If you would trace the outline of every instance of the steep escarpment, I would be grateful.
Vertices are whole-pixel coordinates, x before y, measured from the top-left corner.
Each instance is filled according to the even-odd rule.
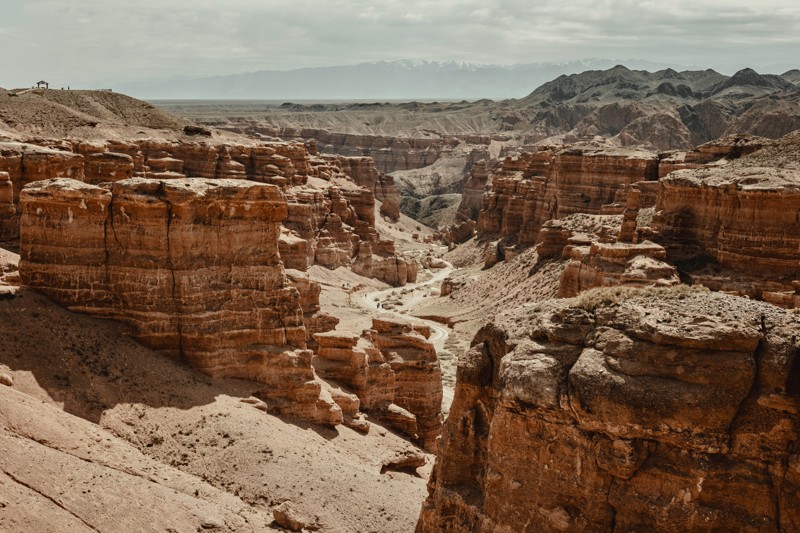
[[[604,205],[611,204],[620,188],[641,181],[658,179],[658,156],[647,152],[609,149],[590,145],[545,148],[507,158],[491,176],[491,190],[487,193],[482,210],[478,214],[477,232],[480,239],[496,238],[505,239],[511,244],[529,245],[534,243],[544,222],[576,213],[600,214]],[[466,205],[462,212],[469,210]]]
[[[375,194],[379,192],[383,200],[380,213],[391,218],[399,216],[399,194],[390,177],[380,176],[369,158],[325,157],[314,155],[314,149],[299,143],[264,143],[246,144],[190,142],[174,140],[112,141],[70,141],[36,140],[38,144],[24,143],[0,143],[0,168],[9,175],[15,205],[18,201],[20,192],[26,184],[55,177],[71,178],[94,184],[123,180],[133,176],[166,180],[187,177],[245,180],[279,185],[290,199],[286,233],[281,240],[281,251],[287,259],[287,267],[302,270],[316,263],[333,268],[350,265],[358,257],[371,259],[360,271],[366,275],[378,277],[392,284],[403,284],[414,277],[414,263],[393,253],[388,245],[382,245],[375,229]],[[17,239],[19,222],[16,213],[7,208],[0,215],[0,233],[6,241]],[[373,262],[383,267],[374,269],[369,265]]]
[[[580,298],[527,305],[498,317],[477,334],[469,351],[460,360],[455,398],[417,531],[504,531],[717,530],[760,531],[795,530],[800,522],[798,461],[800,349],[795,333],[800,324],[796,315],[749,299],[685,289],[608,290],[588,292]]]
[[[797,214],[800,210],[800,169],[796,157],[800,147],[800,135],[794,133],[776,141],[759,142],[760,146],[739,158],[728,158],[712,164],[677,170],[660,179],[654,213],[645,232],[652,231],[655,239],[666,247],[669,261],[677,266],[687,281],[752,297],[789,302],[795,292],[795,281],[800,279],[797,233],[798,221]]]
[[[393,318],[381,317],[372,319],[372,328],[364,331],[360,337],[333,332],[314,335],[320,346],[313,365],[321,376],[346,384],[361,399],[361,407],[365,412],[417,440],[428,450],[435,450],[442,423],[442,388],[441,369],[433,346],[427,339],[432,335],[429,327]]]
[[[238,180],[175,179],[167,181],[133,178],[103,188],[68,179],[43,180],[30,185],[21,191],[20,275],[25,285],[38,289],[72,310],[117,319],[131,326],[133,336],[150,347],[184,360],[208,375],[246,378],[265,383],[264,395],[274,401],[277,412],[291,413],[322,422],[341,423],[341,410],[331,401],[322,401],[311,363],[312,352],[306,349],[306,332],[300,294],[287,279],[277,248],[281,222],[287,215],[287,202],[277,186]]]
[[[653,225],[661,240],[667,244],[675,261],[684,264],[688,261],[711,261],[724,268],[742,271],[749,278],[784,280],[790,281],[800,277],[800,266],[798,262],[798,243],[794,230],[798,225],[797,215],[800,204],[800,172],[796,169],[780,169],[773,167],[723,167],[676,171],[664,178],[661,182]],[[686,265],[692,270],[701,265]]]

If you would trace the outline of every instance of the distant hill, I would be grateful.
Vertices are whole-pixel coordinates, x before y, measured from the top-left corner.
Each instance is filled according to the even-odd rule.
[[[747,133],[776,138],[800,128],[800,71],[789,71],[782,75],[761,74],[748,67],[728,76],[710,69],[678,71],[670,68],[650,72],[617,65],[610,68],[558,76],[518,99],[495,101],[488,100],[427,103],[374,103],[278,104],[266,102],[160,102],[166,109],[195,121],[240,133],[288,138],[303,137],[329,140],[333,143],[362,142],[355,138],[348,141],[335,135],[443,138],[449,135],[472,136],[491,136],[526,144],[542,141],[571,142],[603,137],[619,145],[645,145],[659,150],[684,149],[730,134]]]
[[[407,60],[364,63],[356,65],[297,69],[285,71],[263,71],[224,76],[144,80],[122,84],[114,89],[139,98],[152,99],[254,99],[277,100],[424,100],[445,99],[452,100],[488,98],[497,99],[522,97],[536,87],[560,75],[595,69],[608,69],[620,61],[596,58],[562,63],[535,63],[506,66],[496,65],[481,65],[453,62],[411,61]],[[625,61],[630,68],[655,70],[664,68],[669,65],[637,60]]]
[[[188,122],[149,103],[115,92],[101,91],[24,89],[11,91],[0,89],[0,138],[11,139],[19,137],[39,136],[57,138],[103,139],[132,136],[145,131],[151,134],[168,132],[172,135],[180,134]]]
[[[796,70],[782,75],[761,74],[747,67],[728,77],[711,69],[679,72],[672,69],[649,72],[631,69],[618,65],[610,69],[561,76],[541,86],[526,97],[512,103],[513,111],[505,115],[502,120],[518,129],[517,124],[525,124],[524,129],[543,138],[566,133],[575,138],[589,138],[596,135],[616,139],[623,145],[646,144],[662,149],[687,148],[728,134],[749,133],[775,138],[800,128],[800,89]]]

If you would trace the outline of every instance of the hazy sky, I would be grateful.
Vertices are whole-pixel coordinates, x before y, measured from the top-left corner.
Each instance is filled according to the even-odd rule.
[[[763,72],[800,67],[800,1],[796,0],[560,0],[167,0],[0,0],[0,87],[28,86],[44,77],[57,86],[181,75],[229,74],[250,71],[350,64],[367,61],[401,59],[451,60],[503,64],[560,61],[597,57],[620,59],[635,58],[679,65],[694,65],[724,69],[748,64]]]

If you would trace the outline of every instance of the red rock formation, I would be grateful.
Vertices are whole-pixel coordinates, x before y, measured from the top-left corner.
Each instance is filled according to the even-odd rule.
[[[793,309],[800,308],[800,281],[792,281],[793,291],[782,291],[770,292],[766,291],[762,292],[762,297],[765,301],[777,306],[789,309]]]
[[[133,177],[134,163],[132,157],[126,154],[121,154],[110,152],[100,152],[86,155],[84,163],[85,182],[95,184],[104,182],[117,181]]]
[[[358,396],[363,410],[416,439],[427,449],[433,450],[442,425],[442,390],[441,371],[434,347],[428,340],[431,330],[426,326],[391,318],[373,318],[373,328],[364,331],[360,337],[333,332],[313,336],[319,344],[318,356],[314,359],[314,366],[321,376],[338,381],[346,385]]]
[[[416,282],[418,271],[417,264],[414,259],[406,258],[396,255],[393,241],[381,241],[377,243],[364,242],[360,243],[358,253],[352,264],[352,270],[361,275],[381,280],[393,286],[399,286]]]
[[[290,141],[296,139],[313,140],[320,152],[340,155],[350,157],[369,156],[374,160],[378,170],[383,173],[420,168],[433,164],[444,150],[450,150],[459,144],[459,139],[452,137],[447,139],[435,138],[405,138],[371,135],[354,135],[343,133],[333,133],[323,129],[305,128],[301,130],[292,128],[275,128],[263,125],[251,125],[246,127],[235,127],[230,130],[256,136],[265,135]],[[476,136],[471,142],[488,144],[491,139]]]
[[[394,179],[391,175],[384,174],[380,176],[375,188],[375,195],[376,199],[382,202],[380,210],[381,215],[389,217],[391,220],[396,221],[400,219],[400,211],[401,195],[400,191],[395,184]]]
[[[133,336],[145,344],[173,356],[182,358],[207,375],[248,378],[268,385],[261,393],[275,410],[321,422],[341,423],[343,413],[332,401],[321,399],[321,389],[311,366],[311,351],[307,350],[302,297],[286,276],[278,252],[279,225],[288,212],[285,197],[277,187],[239,180],[152,180],[137,178],[117,182],[103,188],[71,180],[60,179],[40,181],[27,187],[21,194],[20,274],[25,284],[42,291],[69,309],[120,320],[131,326]]]
[[[792,281],[800,279],[800,262],[797,214],[800,210],[800,169],[745,165],[746,158],[742,158],[741,163],[673,172],[662,180],[652,226],[658,235],[658,241],[667,248],[670,260],[695,281],[720,290],[731,290],[760,298],[763,291],[793,291]]]
[[[796,446],[800,433],[800,348],[796,336],[800,317],[769,305],[727,295],[689,290],[603,290],[571,300],[557,300],[522,307],[497,318],[477,334],[469,351],[460,359],[455,396],[417,528],[417,532],[650,531],[791,531],[800,525],[800,457]]]
[[[443,418],[441,410],[442,398],[442,386],[440,365],[433,346],[427,339],[431,336],[430,327],[409,323],[398,319],[381,317],[373,320],[373,327],[377,334],[374,341],[377,347],[385,356],[395,375],[395,392],[394,403],[412,413],[416,416],[418,438],[426,449],[434,451],[441,430]]]
[[[473,165],[470,171],[469,176],[463,190],[462,197],[455,220],[457,224],[462,223],[468,220],[477,221],[480,212],[483,206],[487,183],[489,180],[489,174],[486,160],[480,160]]]
[[[448,227],[441,231],[434,234],[434,237],[443,243],[450,246],[464,243],[471,239],[475,234],[475,230],[478,224],[473,220],[467,220]]]
[[[93,184],[123,180],[133,175],[154,177],[158,179],[178,179],[185,176],[221,179],[243,179],[282,186],[290,199],[287,230],[280,239],[280,249],[287,267],[303,271],[315,263],[330,267],[349,266],[360,251],[362,257],[378,239],[375,227],[375,191],[380,190],[385,199],[381,212],[393,217],[399,216],[399,195],[390,177],[380,177],[370,158],[324,157],[312,156],[307,147],[298,143],[273,143],[254,145],[213,144],[202,142],[156,141],[59,142],[36,140],[41,143],[56,146],[59,150],[28,144],[0,143],[0,169],[8,169],[17,203],[20,188],[28,183],[53,177],[70,176]],[[381,252],[360,270],[396,285],[414,277],[410,261]],[[11,240],[17,238],[18,220],[8,207],[0,218],[0,234]],[[310,178],[320,178],[312,185],[306,185]]]
[[[11,183],[11,191],[14,205],[18,204],[20,191],[26,184],[41,180],[59,177],[66,177],[83,180],[83,158],[71,153],[26,143],[2,142],[0,146],[0,172],[6,172]],[[19,233],[19,219],[7,205],[0,219],[0,236],[6,241],[17,240]],[[3,179],[5,193],[8,193],[8,183]]]
[[[17,237],[18,219],[13,194],[13,184],[7,172],[0,172],[0,242],[4,242],[12,240]]]
[[[321,312],[320,300],[321,288],[319,283],[311,280],[305,273],[287,268],[286,274],[291,285],[298,291],[300,298],[300,303],[303,313],[306,332],[306,339],[309,346],[316,346],[313,336],[318,333],[322,333],[334,330],[340,319]]]
[[[600,214],[604,205],[610,204],[621,187],[640,181],[657,179],[658,159],[656,155],[640,151],[603,148],[591,145],[575,145],[562,148],[545,148],[533,153],[526,153],[505,160],[499,170],[492,174],[492,186],[478,219],[478,235],[483,238],[500,237],[522,245],[535,244],[539,230],[547,220],[560,218],[575,213]]]
[[[570,259],[561,276],[558,297],[571,297],[587,290],[599,287],[624,286],[642,287],[655,286],[672,286],[680,283],[676,268],[666,263],[666,251],[661,245],[646,241],[638,244],[620,242],[616,243],[605,243],[593,242],[588,246],[571,246],[565,251]]]

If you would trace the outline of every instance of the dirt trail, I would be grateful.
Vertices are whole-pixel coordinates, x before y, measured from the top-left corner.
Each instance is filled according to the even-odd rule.
[[[433,344],[438,355],[445,351],[445,344],[452,330],[447,326],[437,322],[413,316],[413,311],[431,295],[438,295],[438,285],[454,271],[452,263],[446,262],[447,267],[431,271],[423,270],[432,274],[427,280],[405,285],[401,288],[391,288],[373,291],[364,293],[362,297],[356,300],[360,306],[373,312],[391,315],[408,320],[422,322],[431,328],[431,335],[429,339]],[[443,411],[448,412],[453,399],[454,390],[446,380],[443,386]],[[384,307],[386,301],[391,301],[394,305],[390,308]]]

